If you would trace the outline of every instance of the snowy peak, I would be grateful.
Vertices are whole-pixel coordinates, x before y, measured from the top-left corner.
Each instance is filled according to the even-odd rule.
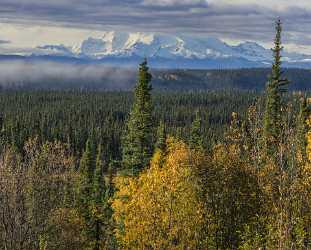
[[[82,43],[81,48],[80,50],[82,54],[89,55],[96,55],[99,53],[104,53],[107,51],[108,45],[104,40],[90,37]]]
[[[253,61],[259,61],[263,60],[270,61],[272,57],[272,53],[271,50],[267,49],[266,49],[263,47],[254,42],[244,42],[234,47],[235,51],[240,54],[241,57],[245,57],[250,60]]]
[[[154,40],[154,36],[149,34],[137,33],[126,33],[106,32],[99,38],[93,38],[91,37],[83,41],[81,45],[81,51],[80,49],[81,54],[94,58],[99,58],[103,56],[123,55],[125,56],[132,55],[135,51],[139,52],[141,50],[147,50],[149,45],[151,45]]]
[[[58,55],[69,56],[77,58],[88,58],[96,60],[103,60],[106,58],[115,58],[120,59],[136,57],[146,57],[152,59],[187,60],[197,61],[220,60],[232,61],[236,60],[248,61],[252,63],[267,64],[271,63],[272,53],[270,49],[267,49],[254,42],[245,42],[235,46],[232,46],[216,38],[210,37],[199,37],[182,35],[178,36],[163,34],[142,33],[140,32],[133,33],[109,31],[111,32],[103,32],[101,36],[97,37],[90,37],[86,39],[79,45],[72,47],[68,47],[64,45],[48,45],[37,47],[35,53],[41,55]],[[284,60],[288,62],[301,62],[311,60],[311,56],[303,55],[296,53],[288,53],[284,52]]]
[[[229,56],[234,54],[231,47],[220,40],[215,38],[195,38],[184,36],[176,36],[145,33],[130,33],[104,32],[102,37],[96,38],[91,37],[83,41],[81,45],[80,53],[86,56],[99,59],[105,56],[116,56],[125,57],[129,56],[150,57],[173,58],[179,57],[188,58],[196,58],[203,59],[209,57]]]

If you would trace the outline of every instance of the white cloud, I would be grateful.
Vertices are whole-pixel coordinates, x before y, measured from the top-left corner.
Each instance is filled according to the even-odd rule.
[[[102,33],[102,31],[65,27],[49,26],[31,25],[27,25],[4,23],[0,23],[0,34],[4,35],[3,39],[11,41],[10,43],[3,45],[14,50],[14,48],[32,48],[36,47],[40,45],[51,44],[64,44],[68,46],[73,46],[77,45],[89,36],[94,36],[99,37]]]

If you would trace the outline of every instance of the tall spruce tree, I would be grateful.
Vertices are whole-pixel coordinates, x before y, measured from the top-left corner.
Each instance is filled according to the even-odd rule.
[[[147,60],[144,60],[144,62],[140,64],[139,71],[139,77],[138,82],[135,88],[135,99],[126,125],[126,129],[122,141],[122,164],[126,173],[131,174],[136,174],[146,166],[148,165],[152,154],[153,119],[152,115],[153,107],[151,97],[151,89],[152,91],[151,81],[152,77],[147,66]]]
[[[202,123],[198,110],[195,115],[195,118],[193,122],[192,122],[190,134],[190,139],[189,143],[191,148],[194,149],[201,150],[204,148],[203,144],[203,140],[201,130],[201,123]]]
[[[283,108],[282,97],[282,93],[284,93],[289,82],[287,79],[282,77],[283,73],[281,69],[281,53],[283,49],[281,41],[282,24],[280,18],[276,22],[276,34],[274,42],[274,48],[272,49],[274,58],[274,62],[272,66],[272,72],[269,78],[266,88],[266,98],[264,118],[264,136],[267,153],[270,155],[274,153],[280,141],[280,137],[282,128],[282,112]]]
[[[112,212],[109,201],[111,197],[108,191],[108,187],[109,183],[106,184],[103,171],[104,167],[104,163],[102,159],[102,153],[101,146],[98,146],[97,153],[96,162],[96,166],[94,174],[93,184],[93,188],[92,203],[90,207],[91,211],[92,219],[91,217],[92,225],[92,229],[89,241],[91,248],[95,250],[108,249],[111,236],[109,233],[111,230],[111,220]]]
[[[105,192],[105,183],[103,173],[103,168],[102,151],[101,146],[100,144],[97,148],[96,165],[93,182],[93,191],[94,199],[95,203],[100,203],[102,200],[103,195]]]
[[[91,198],[92,192],[93,178],[95,166],[95,155],[93,142],[89,139],[87,139],[85,150],[80,161],[80,165],[79,172],[80,170],[79,179],[77,190],[78,192],[77,199],[78,207],[81,213],[83,214],[87,212],[87,208]]]
[[[95,155],[93,142],[89,138],[86,143],[85,150],[80,161],[79,176],[77,189],[76,202],[76,206],[78,213],[84,224],[83,230],[81,233],[83,234],[84,238],[88,240],[92,234],[92,212],[90,208],[90,204],[92,203],[93,195],[93,182],[95,166]],[[85,244],[88,245],[88,242]]]
[[[112,212],[109,201],[112,195],[110,186],[111,182],[109,181],[106,183],[103,170],[104,168],[104,164],[102,158],[102,153],[101,146],[97,146],[97,153],[94,152],[95,144],[89,139],[86,144],[86,148],[81,159],[80,168],[80,176],[78,185],[77,202],[77,210],[84,224],[83,231],[82,233],[85,239],[85,245],[88,249],[97,250],[109,248],[113,237],[111,233],[112,230],[111,225],[112,225],[111,220]]]

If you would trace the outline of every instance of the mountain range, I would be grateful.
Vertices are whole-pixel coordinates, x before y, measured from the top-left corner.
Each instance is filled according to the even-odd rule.
[[[89,37],[76,46],[56,45],[44,45],[36,47],[30,52],[18,56],[13,54],[0,56],[0,60],[21,60],[34,61],[38,60],[64,62],[71,63],[100,63],[115,66],[136,66],[145,56],[153,67],[164,68],[214,69],[225,68],[253,68],[270,67],[272,60],[272,51],[254,42],[245,42],[238,45],[230,45],[216,38],[210,37],[200,37],[167,35],[161,34],[120,32],[115,32],[103,32],[102,36],[97,38]],[[291,68],[311,68],[311,55],[292,53],[283,51],[283,66]]]

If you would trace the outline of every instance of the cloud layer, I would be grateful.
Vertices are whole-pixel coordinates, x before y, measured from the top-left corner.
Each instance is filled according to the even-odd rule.
[[[106,90],[110,90],[131,89],[136,80],[136,70],[129,68],[120,68],[98,65],[79,65],[58,63],[44,62],[37,63],[4,61],[5,62],[0,62],[0,88],[23,87],[27,88],[29,87],[43,89],[61,89],[62,85],[67,86],[72,86],[72,88],[87,88],[91,86],[96,86],[97,89]]]
[[[55,0],[51,1],[33,0],[0,0],[0,23],[13,23],[17,26],[22,24],[30,27],[35,25],[44,26],[62,26],[65,34],[68,27],[77,29],[98,30],[112,30],[143,31],[173,33],[190,33],[201,36],[214,36],[234,41],[243,40],[253,40],[264,43],[269,43],[273,38],[273,22],[277,17],[281,17],[284,23],[285,37],[285,42],[296,48],[309,47],[310,43],[308,33],[311,33],[311,0],[185,0]],[[40,33],[35,31],[30,35],[34,40],[46,31],[42,28]],[[57,34],[57,41],[63,35]],[[12,38],[3,37],[3,41]],[[57,43],[52,40],[45,43]],[[20,40],[22,44],[22,35]]]

